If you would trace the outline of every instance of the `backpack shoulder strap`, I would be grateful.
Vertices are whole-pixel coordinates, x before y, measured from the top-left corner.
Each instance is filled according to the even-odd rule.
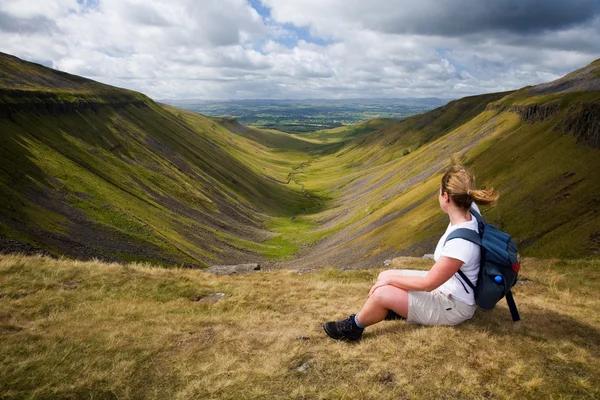
[[[460,238],[481,246],[481,239],[478,233],[471,229],[463,228],[459,228],[450,233],[446,239],[445,243],[446,242],[453,239]],[[459,268],[458,273],[462,279],[466,282],[471,289],[475,290],[475,286],[467,276]],[[465,287],[466,292],[468,292]]]
[[[446,242],[453,239],[460,238],[481,246],[481,239],[479,233],[471,229],[463,228],[459,228],[450,233],[446,239]]]
[[[472,206],[469,210],[472,215],[476,218],[480,234],[481,233],[483,232],[486,225],[486,223],[481,214],[473,207]]]
[[[509,291],[506,295],[507,304],[513,320],[515,322],[520,320],[520,316],[515,302],[511,291]]]
[[[470,288],[474,290],[476,289],[475,286],[467,276],[459,269],[457,273],[458,273],[463,280],[467,283]],[[465,287],[465,291],[469,294],[468,289],[467,291]],[[463,286],[464,288],[464,285]]]

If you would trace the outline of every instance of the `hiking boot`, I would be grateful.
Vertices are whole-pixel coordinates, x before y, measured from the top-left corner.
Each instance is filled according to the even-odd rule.
[[[354,319],[355,315],[354,313],[346,319],[339,321],[328,322],[324,323],[323,327],[326,333],[332,338],[336,340],[342,340],[357,341],[361,338],[364,328],[359,328],[356,324]]]

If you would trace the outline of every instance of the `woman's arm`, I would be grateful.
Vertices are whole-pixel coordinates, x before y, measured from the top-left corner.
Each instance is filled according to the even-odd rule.
[[[438,260],[428,272],[426,276],[422,277],[416,276],[393,276],[387,279],[376,282],[369,292],[369,297],[379,287],[387,285],[391,285],[409,291],[431,291],[437,288],[452,277],[460,268],[463,264],[463,261],[453,258],[442,256]]]

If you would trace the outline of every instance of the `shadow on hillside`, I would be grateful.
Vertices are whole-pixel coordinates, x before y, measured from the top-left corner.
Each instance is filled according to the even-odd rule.
[[[485,332],[491,336],[502,337],[527,338],[541,342],[551,341],[556,342],[569,342],[579,346],[600,350],[600,330],[569,316],[546,310],[536,310],[520,311],[521,321],[515,323],[511,319],[507,309],[501,309],[490,311],[486,311],[479,309],[473,319],[453,328],[461,331],[461,336],[468,337],[471,332]],[[377,331],[377,335],[392,333],[396,333],[400,330],[411,330],[429,329],[431,327],[413,324],[408,324],[399,321],[387,324]],[[366,331],[365,336],[369,336],[370,332]]]
[[[50,114],[19,113],[10,118],[0,118],[0,129],[3,141],[0,154],[0,252],[37,252],[43,249],[52,253],[87,259],[94,257],[109,261],[121,261],[129,259],[168,263],[189,262],[191,257],[206,262],[198,252],[166,251],[177,246],[156,246],[167,241],[155,221],[161,206],[177,216],[173,223],[191,244],[215,254],[236,254],[233,258],[245,259],[249,256],[237,240],[218,238],[210,232],[226,230],[233,237],[255,242],[264,242],[262,214],[287,217],[323,210],[328,199],[310,191],[300,191],[299,185],[286,185],[266,175],[256,166],[248,165],[233,152],[212,142],[210,134],[201,126],[190,126],[157,106],[145,107],[106,107],[96,110]],[[131,200],[126,212],[113,199],[112,192]],[[175,177],[186,183],[169,183]],[[84,191],[93,185],[95,190]],[[197,190],[188,192],[188,186]]]
[[[30,150],[30,142],[31,138],[26,131],[9,119],[0,120],[3,136],[3,143],[0,149],[0,189],[2,193],[0,200],[0,224],[17,232],[28,231],[29,227],[35,224],[35,214],[27,212],[28,201],[45,196],[44,190],[40,189],[53,186],[47,176],[34,161],[39,157]],[[4,245],[0,244],[0,251],[4,250]]]

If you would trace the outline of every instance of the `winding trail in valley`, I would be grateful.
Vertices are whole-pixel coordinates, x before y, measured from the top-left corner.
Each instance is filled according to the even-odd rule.
[[[293,180],[295,184],[297,184],[301,186],[302,193],[307,197],[310,198],[310,195],[306,192],[304,184],[298,182],[295,178],[296,174],[304,174],[304,168],[308,166],[312,163],[313,160],[309,160],[300,164],[299,166],[293,168],[293,172],[288,173],[288,179],[286,183],[287,184],[288,184]]]
[[[310,166],[315,159],[310,159],[293,168],[292,171],[288,175],[286,184],[290,184],[292,181],[296,184],[301,186],[302,194],[308,198],[314,198],[306,191],[305,184],[300,182],[296,179],[296,175],[301,174],[305,174],[305,168]],[[309,213],[315,208],[322,207],[323,201],[317,199],[317,205],[312,208],[305,208],[305,212]],[[299,214],[293,214],[292,219],[296,217]]]

